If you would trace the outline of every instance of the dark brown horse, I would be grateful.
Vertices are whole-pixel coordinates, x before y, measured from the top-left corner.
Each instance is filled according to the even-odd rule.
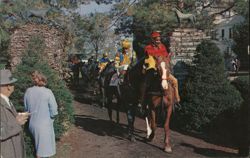
[[[154,137],[156,128],[157,128],[156,119],[157,116],[156,109],[158,106],[162,106],[162,110],[166,111],[164,127],[165,131],[165,144],[164,151],[169,153],[172,152],[170,141],[170,130],[169,125],[173,107],[174,103],[174,97],[175,99],[174,92],[174,88],[173,88],[171,83],[169,83],[168,78],[168,77],[170,73],[170,69],[169,58],[161,57],[156,58],[156,63],[160,79],[161,79],[162,92],[161,95],[153,93],[149,93],[148,96],[148,103],[149,113],[148,120],[149,118],[147,125],[151,126],[149,127],[151,128],[147,127],[147,130],[152,130],[148,132],[149,136],[148,138],[150,142],[151,141],[152,141]],[[146,117],[146,121],[147,123],[147,119]]]

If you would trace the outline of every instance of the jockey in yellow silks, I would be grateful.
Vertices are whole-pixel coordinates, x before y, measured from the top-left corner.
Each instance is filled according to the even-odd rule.
[[[106,66],[110,61],[108,57],[108,53],[104,53],[103,56],[99,61],[99,66],[98,64],[99,72],[102,72]]]
[[[135,62],[136,58],[136,54],[131,48],[131,42],[128,40],[126,39],[121,42],[122,49],[120,53],[119,54],[119,66],[129,65],[133,62]]]

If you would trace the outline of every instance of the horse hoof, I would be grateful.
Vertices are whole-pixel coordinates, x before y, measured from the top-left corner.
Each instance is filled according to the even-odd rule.
[[[131,142],[136,142],[136,140],[134,136],[132,134],[131,136],[130,134],[129,139]]]
[[[167,153],[172,153],[172,148],[170,147],[165,147],[164,151]]]
[[[155,135],[153,131],[148,137],[147,141],[148,140],[150,143],[152,141]]]

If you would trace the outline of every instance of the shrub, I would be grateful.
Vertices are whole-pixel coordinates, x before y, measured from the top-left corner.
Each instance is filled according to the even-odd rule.
[[[238,112],[238,119],[237,126],[238,132],[236,133],[238,140],[237,144],[239,148],[239,152],[240,156],[249,156],[250,152],[249,151],[250,137],[249,132],[250,134],[250,116],[249,95],[249,87],[250,85],[249,80],[249,76],[243,76],[239,77],[231,83],[240,91],[242,97],[244,100],[240,107],[240,108]]]
[[[12,99],[18,111],[23,111],[24,106],[23,101],[23,97],[25,92],[28,87],[32,86],[32,83],[30,75],[35,69],[43,73],[47,77],[48,81],[47,87],[52,90],[55,96],[58,106],[58,115],[54,123],[55,135],[58,140],[62,134],[68,129],[70,124],[74,121],[73,117],[73,113],[72,102],[73,99],[71,94],[67,88],[65,82],[59,78],[59,73],[54,70],[50,67],[46,61],[46,57],[43,52],[45,47],[44,42],[41,37],[38,36],[31,39],[27,49],[22,58],[22,63],[18,65],[16,69],[13,74],[18,80],[16,84],[16,89],[13,94]],[[28,156],[34,155],[30,152],[34,152],[31,141],[30,134],[26,131],[25,137],[26,145],[27,149],[26,149]]]
[[[242,100],[240,93],[230,83],[226,78],[224,71],[224,61],[222,56],[220,55],[218,47],[213,43],[209,41],[203,41],[197,48],[197,54],[194,60],[194,65],[190,67],[189,74],[184,84],[182,96],[182,109],[178,113],[175,122],[179,127],[183,129],[188,131],[192,130],[201,132],[208,128],[210,123],[221,113],[226,110],[230,108],[238,108]]]

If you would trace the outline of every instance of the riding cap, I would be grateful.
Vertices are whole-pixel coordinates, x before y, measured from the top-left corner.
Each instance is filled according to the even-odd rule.
[[[104,53],[103,56],[104,57],[108,57],[108,53]]]
[[[151,35],[152,38],[160,37],[160,33],[155,31],[156,32],[152,32]]]
[[[129,40],[126,39],[122,41],[122,48],[129,49],[131,46],[131,42],[130,44]]]

